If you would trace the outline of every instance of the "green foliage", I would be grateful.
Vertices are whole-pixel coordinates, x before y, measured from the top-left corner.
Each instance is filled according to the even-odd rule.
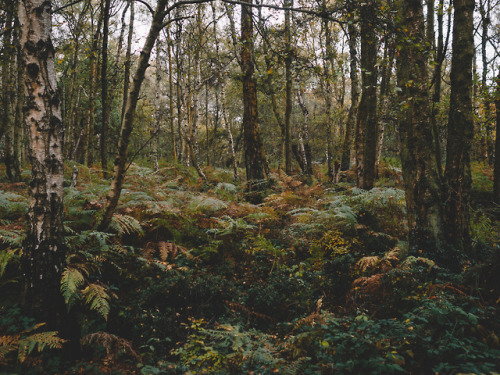
[[[9,219],[16,218],[26,213],[28,208],[28,203],[27,199],[23,196],[10,192],[0,191],[0,219]]]
[[[3,336],[0,336],[0,364],[4,361],[11,352],[17,352],[17,360],[22,364],[35,349],[40,352],[47,348],[52,349],[57,349],[62,347],[62,344],[66,341],[57,336],[58,333],[53,331],[43,332],[34,332],[44,325],[44,323],[37,324],[29,329],[25,330],[20,333]]]
[[[116,232],[120,236],[125,234],[132,235],[138,235],[140,236],[144,234],[143,228],[138,220],[130,216],[126,215],[114,214],[111,221],[110,225],[110,229]]]

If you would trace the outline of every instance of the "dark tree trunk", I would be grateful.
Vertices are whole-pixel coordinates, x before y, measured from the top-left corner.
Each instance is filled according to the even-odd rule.
[[[0,131],[0,139],[5,133],[5,163],[7,176],[10,181],[14,181],[13,162],[13,133],[14,127],[12,115],[12,107],[14,95],[14,84],[13,75],[15,67],[14,61],[15,57],[15,52],[13,40],[13,34],[14,4],[7,5],[3,39],[2,94],[1,92],[2,102],[2,111]]]
[[[401,47],[398,59],[398,87],[402,88],[401,97],[401,102],[405,102],[399,123],[399,131],[401,139],[401,157],[407,209],[410,249],[416,251],[424,251],[427,256],[437,260],[436,251],[443,242],[443,230],[440,183],[437,162],[433,147],[433,134],[430,119],[431,109],[429,105],[427,62],[428,51],[424,44],[425,38],[423,10],[422,0],[404,0],[402,5],[401,24],[400,30],[406,28],[407,32],[398,36],[398,43]]]
[[[65,264],[65,245],[63,233],[63,165],[62,151],[63,127],[60,106],[60,95],[57,84],[54,66],[54,49],[51,38],[51,2],[44,0],[20,0],[18,12],[21,29],[22,58],[25,78],[25,99],[24,116],[25,126],[29,131],[32,172],[30,187],[30,205],[27,217],[27,235],[23,246],[22,267],[24,286],[24,301],[27,308],[50,323],[56,324],[59,318],[58,314],[64,311],[64,303],[59,291],[60,278]]]
[[[496,133],[495,148],[494,171],[494,186],[493,188],[494,198],[497,204],[500,204],[500,68],[499,70],[496,82],[496,98],[495,102],[496,110]]]
[[[445,174],[445,217],[449,244],[461,250],[466,250],[470,248],[471,242],[469,230],[469,203],[471,184],[470,157],[471,144],[473,137],[473,123],[472,92],[473,81],[472,72],[472,65],[474,53],[473,22],[474,0],[455,0],[454,5],[453,39],[452,50],[452,64],[450,76],[451,86],[450,103]]]
[[[254,75],[253,36],[252,8],[249,6],[242,5],[241,14],[241,63],[243,90],[243,105],[244,109],[243,118],[244,144],[245,165],[247,180],[247,187],[249,191],[254,191],[259,190],[263,185],[263,181],[266,177],[265,166],[265,158],[263,146],[258,125],[258,111],[256,83]],[[251,4],[251,0],[244,1]]]
[[[290,20],[291,17],[290,10],[285,10],[285,43],[286,47],[285,66],[285,89],[286,93],[285,106],[284,132],[285,138],[285,172],[289,175],[293,172],[292,159],[291,127],[291,121],[293,106],[292,100],[293,96],[292,91],[292,54]],[[286,7],[293,7],[293,0],[288,0],[284,3]]]
[[[358,105],[359,96],[358,68],[357,47],[358,31],[356,25],[352,22],[348,24],[348,38],[350,58],[350,69],[351,91],[351,102],[346,123],[345,134],[342,146],[341,166],[341,170],[345,171],[350,169],[351,163],[351,153],[353,132],[356,121],[356,116]]]
[[[108,178],[108,167],[107,163],[108,151],[108,137],[110,113],[111,110],[108,98],[108,59],[109,24],[111,0],[104,0],[103,30],[102,49],[101,81],[101,92],[102,114],[100,142],[100,152],[101,166],[104,178]]]
[[[377,0],[368,0],[360,6],[361,31],[360,29],[361,44],[362,95],[359,105],[357,122],[356,126],[358,130],[356,142],[360,149],[357,155],[356,167],[357,171],[357,186],[367,190],[373,188],[375,177],[375,170],[377,143],[377,135],[378,125],[376,112],[377,108],[377,38],[375,24],[376,26]]]

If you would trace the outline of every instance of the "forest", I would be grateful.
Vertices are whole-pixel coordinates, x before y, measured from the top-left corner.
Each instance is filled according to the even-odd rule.
[[[301,375],[354,374],[500,374],[500,0],[0,0],[0,374],[141,374]]]

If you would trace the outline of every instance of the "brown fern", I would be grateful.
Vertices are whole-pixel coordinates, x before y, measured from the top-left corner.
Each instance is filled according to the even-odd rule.
[[[126,353],[125,354],[132,357],[139,362],[142,363],[142,359],[138,354],[133,348],[131,342],[125,339],[110,333],[101,331],[95,333],[89,334],[83,337],[81,340],[82,345],[86,345],[88,346],[92,344],[101,346],[105,349],[106,353],[105,362],[115,361],[119,358],[120,354]]]
[[[248,320],[252,318],[254,318],[265,321],[272,322],[272,323],[276,322],[276,319],[272,317],[265,314],[260,313],[248,308],[245,306],[239,303],[235,302],[226,301],[226,303],[230,309],[234,312],[238,312],[242,313],[246,315]]]

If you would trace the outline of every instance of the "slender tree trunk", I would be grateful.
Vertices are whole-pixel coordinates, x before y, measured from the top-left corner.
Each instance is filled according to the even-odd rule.
[[[324,18],[323,21],[323,26],[325,34],[325,47],[324,68],[324,76],[326,88],[325,97],[325,103],[326,131],[327,153],[328,178],[333,182],[334,176],[333,153],[333,130],[332,109],[333,89],[331,73],[333,73],[334,51],[332,45],[332,41],[331,32],[328,19]],[[323,8],[326,9],[326,2],[323,0]]]
[[[134,0],[130,0],[130,15],[128,32],[127,39],[127,46],[125,59],[124,64],[125,69],[124,72],[124,85],[123,92],[122,107],[121,116],[123,120],[125,113],[126,101],[130,83],[131,58],[131,51],[133,39],[134,30],[135,8],[134,6],[135,2]]]
[[[1,95],[3,112],[1,117],[0,138],[5,134],[5,163],[7,176],[10,181],[14,181],[13,164],[13,134],[14,126],[12,116],[12,106],[14,95],[14,87],[13,76],[15,64],[14,65],[15,52],[13,40],[13,34],[14,4],[10,4],[6,10],[5,31],[3,37],[3,51],[2,84],[2,91]]]
[[[172,43],[170,35],[170,31],[168,28],[167,32],[168,40],[168,53],[169,75],[169,120],[170,124],[171,138],[172,158],[175,164],[177,162],[176,143],[175,139],[174,116],[174,103],[173,98],[174,94],[173,85],[173,80],[172,57]]]
[[[410,247],[412,251],[425,251],[427,256],[435,260],[439,257],[437,251],[443,243],[444,238],[443,233],[441,194],[439,174],[436,156],[433,147],[433,133],[430,121],[431,109],[429,105],[427,62],[428,50],[425,46],[425,33],[422,0],[403,0],[400,30],[405,27],[408,32],[399,35],[398,45],[402,46],[399,52],[398,63],[398,87],[402,88],[401,97],[401,102],[405,102],[399,122],[399,132],[401,139],[401,159],[407,208],[407,215]]]
[[[27,235],[24,243],[22,257],[22,267],[24,286],[24,301],[27,308],[53,325],[57,323],[64,302],[59,292],[60,277],[64,267],[66,250],[63,232],[63,158],[62,154],[63,128],[60,106],[61,97],[57,85],[54,64],[54,49],[51,38],[51,2],[46,0],[19,0],[18,15],[21,28],[21,37],[22,57],[25,80],[25,92],[24,121],[29,132],[32,173],[30,187],[30,204],[27,217]]]
[[[285,10],[285,43],[286,47],[285,64],[285,90],[286,94],[285,107],[285,119],[284,123],[285,137],[285,172],[289,175],[293,172],[292,159],[291,129],[291,121],[293,106],[292,100],[293,96],[292,91],[292,54],[290,21],[291,15],[290,10]],[[293,7],[293,0],[284,1],[287,8]]]
[[[159,138],[161,119],[161,111],[162,105],[160,100],[161,94],[160,95],[161,77],[161,58],[160,60],[161,46],[160,39],[157,39],[156,44],[156,61],[155,65],[156,91],[155,95],[156,103],[155,121],[151,134],[152,139],[151,142],[153,157],[153,168],[156,173],[159,169]]]
[[[445,216],[447,227],[448,242],[453,246],[462,250],[467,250],[471,247],[469,228],[469,207],[471,183],[470,158],[471,144],[473,137],[473,125],[472,90],[473,81],[472,72],[472,63],[474,54],[473,23],[474,0],[455,0],[454,5],[453,39],[452,48],[452,64],[450,76],[451,85],[450,108],[448,126],[447,151],[445,173],[446,190],[445,197]]]
[[[101,126],[100,143],[100,151],[101,167],[104,178],[108,178],[108,166],[107,162],[108,154],[108,136],[109,128],[110,110],[111,110],[108,98],[108,73],[107,75],[108,67],[108,50],[109,26],[111,0],[104,0],[103,30],[102,41],[101,81],[101,92],[102,114]]]
[[[24,92],[24,74],[22,62],[22,52],[18,35],[17,42],[17,50],[18,48],[16,65],[17,73],[17,84],[16,101],[14,122],[13,155],[12,163],[13,167],[14,181],[21,181],[21,164],[22,142],[24,125],[23,120]],[[20,34],[19,26],[17,24],[17,28]]]
[[[92,165],[93,161],[93,141],[95,118],[95,104],[97,88],[97,74],[96,70],[97,53],[99,42],[101,25],[103,17],[103,12],[101,12],[98,19],[95,32],[92,36],[92,47],[89,56],[89,104],[85,122],[85,135],[84,137],[85,141],[83,146],[83,160],[86,164],[88,166]]]
[[[376,22],[377,0],[369,0],[360,6],[360,11],[361,29],[360,33],[361,39],[361,60],[362,82],[362,94],[358,109],[357,128],[358,129],[356,142],[358,147],[360,147],[357,157],[356,165],[357,173],[357,186],[364,189],[368,190],[373,187],[375,178],[375,166],[376,158],[378,121],[376,113],[377,103],[377,38],[375,28]]]
[[[242,5],[241,14],[241,63],[243,90],[243,105],[244,109],[243,118],[245,166],[246,167],[247,187],[249,191],[259,190],[262,185],[262,180],[266,179],[265,166],[265,159],[263,146],[258,125],[258,111],[256,83],[254,75],[253,34],[252,7],[248,6]],[[244,0],[244,2],[251,4],[251,0]]]
[[[495,148],[494,171],[494,183],[493,192],[494,198],[497,204],[500,204],[500,67],[499,69],[496,81],[496,98],[495,102],[496,110],[496,133]]]
[[[145,76],[146,70],[149,64],[149,59],[159,33],[163,26],[163,20],[165,16],[165,9],[168,0],[159,0],[157,8],[153,16],[153,20],[140,56],[130,89],[128,93],[124,116],[122,120],[117,150],[117,155],[114,164],[114,169],[113,180],[106,198],[105,209],[104,215],[99,227],[100,230],[106,230],[109,226],[114,212],[118,203],[123,183],[125,176],[129,142],[134,123],[134,117],[139,96],[140,89]]]
[[[313,172],[312,169],[311,150],[309,142],[309,132],[308,128],[309,118],[309,111],[306,106],[303,97],[301,87],[297,91],[297,96],[300,107],[302,111],[304,120],[299,133],[299,145],[303,162],[304,167],[303,172],[307,175],[312,175]]]
[[[350,70],[351,92],[351,102],[346,123],[345,135],[342,147],[341,170],[345,171],[350,169],[351,161],[352,135],[356,122],[356,116],[358,105],[359,96],[358,68],[357,47],[358,31],[356,26],[352,21],[348,25],[348,37],[350,60]]]
[[[433,84],[434,84],[432,96],[431,109],[431,120],[434,142],[434,151],[436,156],[439,176],[442,178],[442,162],[440,138],[437,121],[437,117],[438,105],[441,99],[442,64],[443,64],[445,52],[444,47],[443,18],[444,19],[444,0],[439,0],[437,21],[438,23],[438,42],[435,60],[436,60],[433,76]]]

